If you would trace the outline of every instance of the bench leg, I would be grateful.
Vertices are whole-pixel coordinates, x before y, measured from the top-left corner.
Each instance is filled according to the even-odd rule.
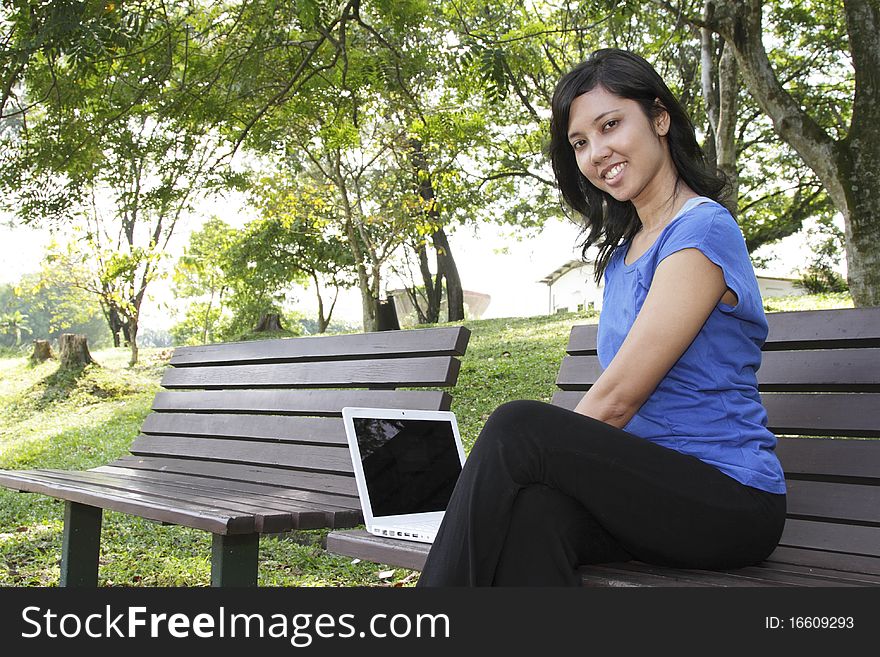
[[[96,587],[98,580],[98,564],[102,518],[102,509],[82,504],[66,501],[65,506],[60,583],[61,587]]]
[[[259,540],[259,534],[248,534],[226,535],[213,534],[211,569],[211,585],[215,587],[255,587],[257,583]]]

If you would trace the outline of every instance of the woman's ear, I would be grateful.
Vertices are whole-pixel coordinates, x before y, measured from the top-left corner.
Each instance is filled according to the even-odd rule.
[[[657,114],[654,120],[655,129],[658,136],[664,136],[668,133],[671,119],[669,113],[658,98],[655,101],[655,106],[657,109]]]

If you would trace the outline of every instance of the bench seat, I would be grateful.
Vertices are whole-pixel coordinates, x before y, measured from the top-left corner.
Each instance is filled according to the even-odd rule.
[[[706,571],[658,567],[638,562],[591,565],[579,569],[585,586],[880,586],[880,308],[858,308],[768,314],[770,329],[758,382],[767,412],[770,428],[779,436],[777,452],[785,472],[788,490],[786,525],[778,547],[766,561],[753,567],[726,571]],[[596,354],[596,325],[573,326],[552,403],[571,410],[602,372]],[[370,535],[362,529],[332,531],[328,536],[328,550],[344,555],[417,570],[424,566],[428,545]]]
[[[301,529],[352,527],[363,521],[341,411],[346,406],[388,407],[427,410],[448,410],[452,399],[447,391],[427,389],[455,385],[470,333],[466,327],[437,328],[231,343],[176,348],[152,407],[128,453],[111,463],[85,471],[42,469],[0,471],[0,485],[20,491],[47,495],[66,502],[60,584],[67,586],[96,586],[103,509],[212,533],[212,585],[255,586],[257,578],[259,536]]]

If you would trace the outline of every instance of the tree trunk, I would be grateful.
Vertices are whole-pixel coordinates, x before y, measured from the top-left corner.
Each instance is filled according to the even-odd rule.
[[[47,340],[34,340],[34,350],[30,357],[30,361],[33,363],[40,363],[54,357],[50,344]]]
[[[711,135],[711,144],[707,154],[712,164],[726,176],[730,184],[729,194],[725,200],[725,205],[735,218],[738,213],[738,181],[736,127],[738,108],[739,77],[738,66],[733,48],[720,39],[720,57],[716,55],[717,50],[712,31],[704,27],[701,31],[701,71],[702,90],[706,105]],[[711,21],[714,14],[714,1],[708,0],[704,5],[704,20]]]
[[[733,48],[724,44],[718,68],[719,108],[716,132],[716,144],[717,166],[728,178],[730,185],[730,192],[725,204],[735,218],[738,213],[738,195],[739,187],[737,163],[736,125],[738,109],[739,72]]]
[[[109,306],[107,313],[107,317],[113,341],[114,348],[119,348],[122,344],[121,334],[124,334],[124,325],[115,306]]]
[[[90,354],[87,342],[87,336],[79,334],[62,334],[60,337],[60,368],[81,368],[89,364],[95,363]]]
[[[447,302],[447,322],[465,320],[464,313],[463,290],[460,278],[445,231],[442,227],[433,234],[434,245],[437,253],[438,272],[442,271],[446,282]]]
[[[280,315],[276,313],[262,313],[254,329],[254,332],[259,332],[280,331],[284,330],[281,321]]]
[[[432,225],[437,227],[432,236],[437,259],[437,280],[434,288],[440,288],[441,280],[445,279],[447,298],[447,321],[458,321],[464,319],[463,291],[459,274],[450,248],[448,239],[443,228],[427,161],[421,140],[411,138],[410,143],[412,164],[419,193],[424,205],[426,218]],[[440,290],[435,290],[439,301]]]
[[[880,68],[880,6],[867,0],[843,0],[855,78],[855,89],[851,122],[845,138],[837,140],[817,123],[782,86],[771,65],[762,40],[762,1],[715,0],[715,19],[708,26],[723,36],[729,45],[733,45],[740,70],[750,92],[772,121],[777,134],[794,148],[822,182],[835,206],[843,216],[846,240],[847,278],[855,306],[880,305],[880,199],[880,86],[877,82],[877,72]]]
[[[132,367],[137,364],[139,357],[139,351],[137,343],[138,321],[134,319],[130,319],[126,322],[127,328],[127,336],[131,354],[129,362],[129,366]]]
[[[439,320],[442,297],[442,273],[438,271],[436,280],[430,270],[426,246],[423,241],[416,250],[419,260],[419,266],[426,292],[426,299],[427,307],[423,310],[417,302],[415,292],[411,295],[418,314],[420,323],[437,323]]]

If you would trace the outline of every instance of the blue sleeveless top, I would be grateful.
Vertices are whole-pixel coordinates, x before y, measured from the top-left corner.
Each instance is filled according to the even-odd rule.
[[[605,286],[598,332],[598,358],[603,368],[607,367],[622,344],[644,302],[656,268],[664,258],[682,249],[696,248],[722,269],[726,285],[738,296],[736,306],[718,303],[697,336],[624,429],[638,436],[698,458],[744,484],[773,493],[786,492],[782,469],[775,452],[776,438],[767,428],[767,416],[758,394],[756,373],[761,364],[761,348],[769,332],[760,293],[741,230],[725,207],[709,199],[700,197],[689,200],[646,252],[629,266],[624,261],[630,242],[623,243],[614,252],[605,271]]]

